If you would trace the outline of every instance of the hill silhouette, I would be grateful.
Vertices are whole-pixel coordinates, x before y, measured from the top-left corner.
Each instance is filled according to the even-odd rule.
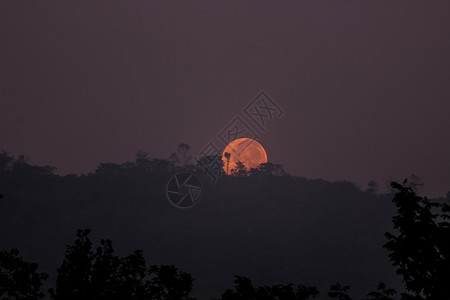
[[[151,159],[144,153],[139,153],[134,161],[122,164],[108,163],[100,164],[93,174],[57,176],[51,167],[29,165],[23,157],[8,160],[9,153],[3,152],[0,174],[1,190],[4,198],[0,200],[0,248],[18,248],[24,256],[31,260],[40,262],[40,268],[51,276],[45,285],[52,286],[56,277],[55,270],[60,266],[66,244],[70,244],[76,228],[91,228],[93,239],[107,238],[114,241],[116,253],[122,255],[143,248],[146,260],[153,265],[173,265],[192,274],[196,281],[192,294],[202,300],[220,296],[222,292],[233,285],[233,276],[237,274],[248,277],[258,285],[294,282],[315,286],[324,291],[337,281],[352,285],[351,293],[361,298],[381,280],[391,287],[401,291],[400,278],[390,264],[386,250],[381,247],[387,241],[383,234],[392,228],[391,219],[396,209],[391,202],[393,194],[378,194],[371,189],[362,190],[350,182],[331,182],[287,175],[281,171],[280,176],[267,175],[235,177],[223,176],[214,184],[202,178],[204,192],[199,204],[188,210],[175,209],[166,199],[165,186],[171,175],[183,169],[172,164],[168,160]]]

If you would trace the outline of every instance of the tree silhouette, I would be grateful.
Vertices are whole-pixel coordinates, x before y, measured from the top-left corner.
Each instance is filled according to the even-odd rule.
[[[293,284],[283,285],[282,284],[270,286],[254,287],[250,279],[236,275],[234,280],[235,284],[234,290],[227,289],[219,300],[283,300],[306,300],[315,297],[318,293],[317,288],[300,284],[294,290]]]
[[[122,258],[115,256],[111,240],[102,240],[95,253],[92,250],[92,244],[88,237],[89,230],[77,230],[77,238],[73,245],[68,246],[62,266],[58,270],[56,289],[49,289],[52,299],[120,300],[124,299],[133,300],[149,299],[154,300],[189,300],[194,299],[189,297],[194,280],[190,274],[178,271],[174,266],[152,266],[147,268],[145,260],[141,251],[136,251],[130,255]]]
[[[378,183],[376,181],[372,180],[370,181],[369,181],[367,185],[367,190],[365,190],[369,193],[374,194],[372,193],[377,193],[379,189]]]
[[[101,240],[101,246],[97,250],[93,256],[92,270],[90,271],[91,275],[90,284],[92,286],[91,295],[93,299],[114,299],[121,293],[117,291],[118,287],[117,285],[119,277],[119,271],[120,261],[118,257],[114,256],[114,252],[111,241],[107,240]]]
[[[380,282],[377,287],[377,291],[372,292],[368,293],[369,298],[366,300],[393,300],[395,299],[390,297],[397,293],[396,292],[394,289],[387,288],[385,284],[382,282]]]
[[[234,176],[240,177],[244,177],[248,175],[248,172],[243,162],[239,161],[236,162],[236,167],[231,170],[231,174]]]
[[[231,154],[227,152],[225,152],[224,154],[224,158],[225,157],[227,161],[226,170],[226,174],[229,175],[229,164],[231,156]]]
[[[14,161],[14,157],[10,153],[5,150],[2,150],[0,153],[0,172],[4,172],[10,170],[12,166],[12,162]]]
[[[10,251],[0,250],[0,299],[5,300],[18,300],[20,299],[35,300],[43,298],[44,294],[40,290],[43,283],[49,276],[45,273],[37,273],[38,266],[37,264],[24,261],[22,257],[19,256],[19,252],[16,248]]]
[[[267,163],[263,163],[259,164],[256,168],[251,168],[249,172],[249,175],[254,176],[282,176],[286,175],[286,173],[282,165],[278,164],[274,164],[269,162]]]
[[[122,170],[122,166],[118,164],[112,163],[102,163],[96,168],[95,173],[98,174],[103,174],[120,173]]]
[[[192,289],[193,283],[194,280],[190,274],[182,272],[178,272],[174,266],[151,266],[149,269],[149,275],[152,277],[149,283],[150,293],[154,299],[161,300],[191,300],[195,299],[189,296]]]
[[[393,200],[398,209],[392,221],[399,234],[385,233],[389,241],[383,246],[390,251],[389,257],[393,265],[397,267],[397,273],[403,276],[403,281],[407,290],[413,294],[403,294],[401,299],[450,299],[450,224],[444,220],[449,219],[450,206],[446,203],[438,203],[430,202],[425,196],[424,198],[417,196],[412,186],[407,185],[406,180],[403,185],[394,182],[390,185],[397,191]],[[433,214],[433,210],[437,210],[437,214]]]
[[[148,272],[142,250],[136,250],[135,252],[125,257],[117,259],[115,260],[119,260],[118,275],[114,290],[116,290],[117,299],[155,299],[150,294],[147,284],[146,277]]]
[[[151,161],[147,152],[142,151],[138,151],[136,154],[135,163],[137,168],[142,170],[147,171],[151,169]]]
[[[58,268],[57,273],[56,288],[49,290],[51,297],[58,300],[61,299],[69,300],[82,299],[91,299],[92,290],[91,279],[93,254],[92,249],[92,244],[88,236],[91,230],[88,229],[77,231],[77,239],[72,246],[68,246],[65,254],[65,258],[60,268]]]
[[[163,175],[169,172],[170,168],[170,163],[168,160],[160,159],[152,159],[149,164],[150,164],[150,168],[152,172],[153,172],[157,175]]]
[[[175,167],[179,161],[179,158],[177,154],[175,153],[171,153],[169,157],[169,160],[171,164],[171,167]]]
[[[330,291],[328,292],[328,296],[332,298],[336,298],[339,300],[351,300],[350,296],[347,293],[350,288],[350,286],[343,286],[339,283],[337,283],[335,284],[330,286]]]
[[[16,160],[12,162],[11,166],[11,170],[17,174],[30,176],[34,176],[51,175],[56,168],[51,166],[39,166],[31,165],[28,163],[28,159],[23,155],[19,155],[19,156]]]
[[[188,153],[191,147],[188,144],[184,143],[180,143],[178,146],[178,150],[180,153],[183,159],[183,166],[186,166],[188,161],[187,153]]]
[[[417,193],[424,185],[422,178],[414,174],[411,174],[408,178],[404,180],[403,184],[408,187],[410,187],[413,191]]]

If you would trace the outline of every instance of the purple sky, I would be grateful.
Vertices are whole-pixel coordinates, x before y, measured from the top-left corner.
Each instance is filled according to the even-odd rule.
[[[152,157],[167,158],[180,142],[191,144],[193,155],[220,131],[263,88],[287,111],[282,118],[273,122],[260,140],[272,162],[282,163],[291,174],[330,180],[351,180],[363,186],[372,178],[384,186],[390,178],[401,179],[413,173],[424,179],[426,185],[423,192],[431,196],[444,195],[450,188],[450,1],[215,1],[94,1],[37,1],[33,2],[1,1],[0,6],[0,147],[16,154],[26,154],[32,163],[55,165],[61,174],[93,171],[99,162],[121,162],[132,160],[137,150],[148,151]]]

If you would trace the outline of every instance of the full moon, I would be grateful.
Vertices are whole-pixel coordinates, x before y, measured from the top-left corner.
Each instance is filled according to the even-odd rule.
[[[224,150],[222,157],[224,164],[224,170],[228,175],[235,168],[238,161],[242,162],[245,166],[248,171],[252,168],[256,168],[259,164],[263,163],[267,163],[267,155],[263,147],[256,141],[252,139],[246,138],[241,138],[230,142]],[[227,158],[225,157],[225,153],[230,153],[229,163]]]

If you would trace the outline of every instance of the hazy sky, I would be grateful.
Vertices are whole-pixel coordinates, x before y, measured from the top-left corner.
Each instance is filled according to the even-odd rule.
[[[391,178],[401,179],[413,173],[424,179],[426,186],[424,192],[431,196],[444,195],[450,186],[450,1],[254,1],[50,1],[1,1],[0,6],[0,148],[29,157],[32,163],[55,165],[61,174],[93,171],[99,162],[121,162],[132,160],[137,150],[148,151],[152,157],[167,158],[180,142],[191,144],[193,155],[219,133],[263,89],[286,111],[284,115],[270,123],[260,140],[272,162],[283,164],[291,174],[330,180],[351,180],[363,186],[373,178],[383,185]]]

